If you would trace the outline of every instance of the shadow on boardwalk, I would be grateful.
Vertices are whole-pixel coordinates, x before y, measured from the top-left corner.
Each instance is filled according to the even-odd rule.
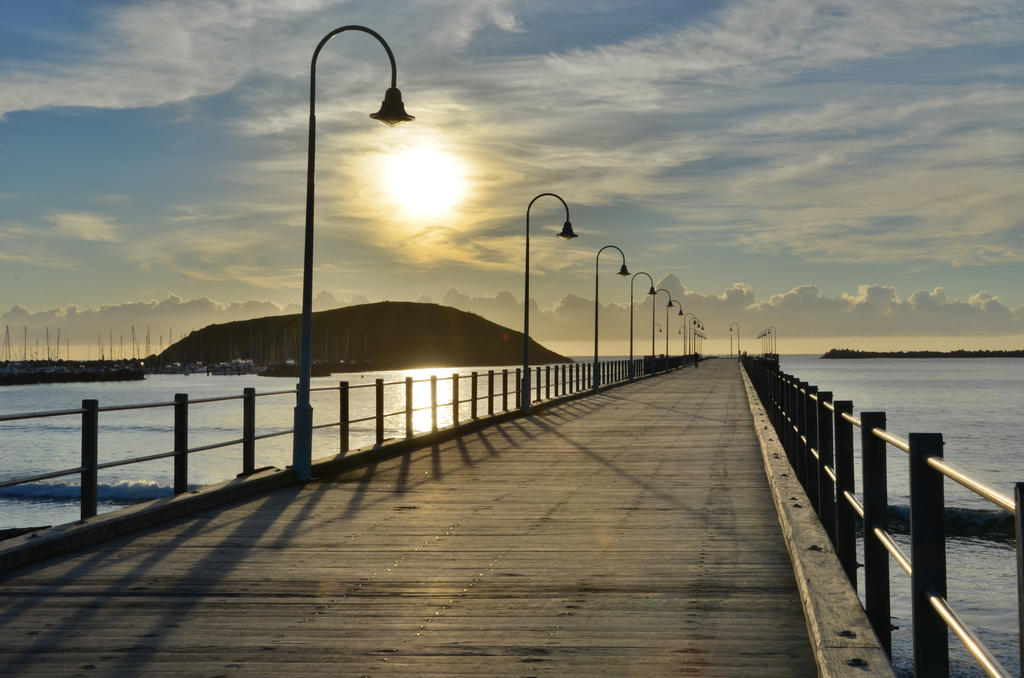
[[[0,670],[1,675],[180,675],[481,676],[586,675],[817,676],[792,569],[770,494],[737,364],[719,359],[700,367],[622,387],[330,478],[282,488],[2,574]]]

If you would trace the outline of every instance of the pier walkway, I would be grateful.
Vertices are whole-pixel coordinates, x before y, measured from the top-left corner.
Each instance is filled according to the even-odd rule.
[[[668,676],[818,676],[792,566],[778,520],[738,364],[729,360],[711,360],[693,368],[615,388],[341,475],[277,489],[0,574],[0,676]]]

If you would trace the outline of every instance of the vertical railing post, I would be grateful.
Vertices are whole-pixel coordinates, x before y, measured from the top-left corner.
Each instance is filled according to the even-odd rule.
[[[460,402],[459,387],[460,375],[457,373],[453,373],[452,378],[452,416],[453,426],[458,426],[460,422]]]
[[[256,389],[249,387],[243,389],[243,436],[242,451],[243,455],[242,464],[242,475],[251,475],[255,470],[255,417]]]
[[[474,370],[471,374],[471,419],[478,419],[478,373]]]
[[[943,458],[943,435],[936,433],[911,433],[909,437],[910,477],[910,514],[911,536],[913,639],[914,673],[918,676],[948,678],[950,674],[948,638],[948,628],[944,620],[928,601],[933,596],[947,597],[945,538],[944,476],[928,465],[928,458]]]
[[[875,530],[888,531],[888,510],[886,456],[886,442],[873,435],[873,429],[886,429],[886,417],[884,412],[861,412],[862,488],[864,511],[864,541],[865,611],[886,653],[891,657],[891,635],[889,555],[887,550],[875,535]]]
[[[405,408],[406,430],[406,438],[413,437],[413,417],[414,419],[413,392],[414,388],[413,379],[410,375],[405,378]]]
[[[98,400],[91,399],[82,401],[83,412],[81,434],[81,464],[82,470],[80,480],[81,491],[80,502],[80,518],[84,520],[97,515],[98,491]]]
[[[508,412],[508,375],[509,377],[508,369],[502,369],[502,411]]]
[[[1024,668],[1024,483],[1017,482],[1014,489],[1015,505],[1015,531],[1018,597],[1018,633],[1020,660],[1020,665]]]
[[[515,409],[520,410],[522,406],[522,399],[525,397],[529,397],[528,394],[524,395],[522,391],[522,381],[521,383],[522,375],[521,376],[522,368],[516,368],[515,373]]]
[[[179,393],[174,396],[175,401],[174,410],[174,470],[173,493],[176,495],[185,493],[188,489],[188,404],[189,400],[188,395]]]
[[[853,424],[844,418],[843,414],[852,415],[853,409],[853,401],[833,401],[834,412],[833,416],[835,440],[836,502],[836,547],[837,555],[850,582],[855,591],[858,587],[856,541],[856,511],[845,496],[855,496],[854,446]]]
[[[541,374],[542,376],[541,366],[536,366],[536,395],[535,402],[538,402],[542,400],[542,385]]]
[[[378,377],[375,381],[375,432],[376,444],[381,445],[384,440],[384,380]]]
[[[430,380],[431,419],[431,432],[438,432],[438,400],[437,379],[436,375],[431,375]]]
[[[339,381],[339,452],[343,455],[349,451],[350,447],[350,402],[349,381]]]
[[[820,520],[821,512],[821,498],[819,492],[818,478],[820,471],[820,453],[818,449],[817,422],[817,410],[819,406],[817,398],[817,386],[809,385],[805,389],[804,402],[806,406],[802,409],[803,427],[803,434],[805,442],[806,476],[806,485],[809,498]]]
[[[545,400],[551,400],[551,366],[546,364],[545,369]]]
[[[835,472],[834,448],[833,443],[833,418],[827,406],[832,401],[833,393],[828,391],[819,391],[816,410],[817,420],[817,448],[819,452],[818,475],[817,479],[820,502],[820,519],[833,545],[836,546],[836,498],[835,487],[826,469],[831,469]]]
[[[494,370],[488,370],[488,415],[494,415],[494,377],[495,375]]]

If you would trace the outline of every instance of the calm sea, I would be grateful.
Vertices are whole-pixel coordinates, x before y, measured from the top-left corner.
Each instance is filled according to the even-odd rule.
[[[946,458],[1012,496],[1014,481],[1024,481],[1024,460],[1018,398],[1024,391],[1024,359],[821,360],[814,356],[782,356],[781,367],[786,372],[854,403],[854,412],[886,411],[889,431],[904,438],[911,432],[939,432],[944,435]],[[950,602],[991,648],[1009,671],[1019,673],[1014,545],[999,528],[1007,516],[963,489],[947,482],[946,499],[966,529],[954,529],[947,550]],[[246,386],[263,393],[293,390],[294,379],[193,375],[151,375],[143,382],[0,387],[0,414],[79,408],[86,397],[98,399],[101,407],[128,404],[173,402],[174,393],[187,393],[190,399],[240,395]],[[75,468],[80,462],[80,415],[0,423],[0,478],[22,477],[58,468]],[[173,411],[166,407],[100,414],[101,462],[172,451]],[[0,528],[63,524],[78,519],[77,479],[73,477],[0,490]],[[170,459],[108,469],[100,474],[101,513],[170,494],[173,475]],[[190,406],[190,447],[241,438],[241,401]],[[378,376],[388,382],[403,381],[407,375],[416,379],[415,408],[429,405],[429,376],[448,377],[455,371],[467,375],[474,369],[480,373],[480,394],[486,393],[486,367],[340,375],[313,380],[313,388],[335,386],[344,377],[352,384],[371,384]],[[911,676],[909,582],[894,563],[892,578],[895,664],[901,675]],[[232,478],[242,470],[239,445],[190,456],[190,484],[198,486]],[[290,394],[257,398],[257,435],[290,428],[295,397]],[[291,437],[285,436],[258,441],[256,467],[290,465]],[[907,505],[905,454],[890,450],[890,505],[899,507]],[[336,392],[313,393],[317,424],[337,419]],[[956,638],[950,638],[956,677],[984,676],[965,656]],[[352,418],[372,415],[372,388],[352,391]],[[316,432],[314,457],[332,454],[336,446],[336,433]],[[352,448],[373,443],[373,422],[353,426]],[[390,389],[386,413],[404,410],[404,389]],[[405,435],[405,417],[389,418],[385,437]],[[420,410],[414,417],[415,432],[430,429],[430,410]],[[439,380],[439,402],[451,402],[450,379]],[[441,411],[440,426],[450,423],[450,412]],[[460,386],[463,400],[469,396],[468,379]],[[896,535],[908,553],[909,539]],[[501,390],[500,367],[495,388]],[[468,403],[460,416],[468,417]]]

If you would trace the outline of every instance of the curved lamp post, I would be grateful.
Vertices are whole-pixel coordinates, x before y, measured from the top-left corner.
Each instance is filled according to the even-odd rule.
[[[653,285],[653,280],[649,274],[645,272],[638,272],[631,277],[630,290],[631,297],[630,300],[630,357],[628,371],[628,375],[631,382],[635,377],[635,371],[633,363],[633,282],[637,276],[642,275],[647,276],[651,283],[650,289],[647,296],[656,296],[657,293]],[[653,355],[653,332],[652,334],[652,357]]]
[[[621,249],[613,245],[608,245],[601,248],[598,252],[595,259],[595,283],[594,346],[593,389],[598,390],[600,383],[599,356],[598,347],[598,326],[599,304],[598,298],[599,292],[599,284],[598,265],[600,254],[606,249],[612,248],[618,250],[622,258],[622,264],[618,274],[619,276],[626,277],[630,275],[626,266],[624,254]]]
[[[666,320],[665,327],[668,328],[668,309],[674,307],[673,301],[670,292],[659,287],[656,292],[665,292],[669,296],[669,300],[666,306]],[[666,335],[665,340],[666,352],[665,350],[666,362],[666,367],[668,363],[668,332],[665,332]],[[652,361],[653,359],[653,349],[654,351],[653,342],[653,332],[652,335]],[[653,321],[653,311],[652,313],[652,323]]]
[[[317,46],[312,56],[310,76],[310,103],[304,257],[302,307],[302,319],[299,381],[297,391],[297,402],[294,412],[293,453],[293,466],[300,481],[309,480],[311,474],[313,411],[310,401],[311,357],[312,347],[312,285],[313,251],[315,152],[315,84],[316,64],[320,51],[331,38],[345,31],[360,31],[375,37],[385,49],[391,64],[391,86],[386,92],[380,110],[369,116],[391,126],[413,120],[405,111],[400,92],[397,87],[397,71],[393,53],[382,37],[374,31],[362,26],[351,25],[339,28],[327,34]]]
[[[729,328],[730,334],[730,357],[732,354],[732,326],[735,325],[736,327],[737,351],[738,360],[741,354],[740,345],[740,325],[736,322],[731,323]]]
[[[685,330],[684,337],[684,354],[689,355],[692,353],[692,342],[691,338],[692,328],[690,324],[686,320],[686,316],[692,316],[691,321],[697,317],[691,311],[684,314],[683,326]]]
[[[529,227],[530,223],[530,211],[534,203],[541,197],[550,196],[559,200],[565,208],[566,220],[558,237],[568,240],[577,237],[569,220],[569,210],[567,205],[561,197],[553,193],[541,193],[531,200],[528,206],[526,217],[525,281],[524,308],[524,324],[523,335],[524,339],[523,354],[523,372],[521,386],[521,412],[525,415],[530,414],[531,400],[531,381],[529,357],[529,277],[530,243]]]
[[[776,356],[776,359],[778,359],[777,341],[777,330],[775,326],[770,326],[769,330],[771,334],[771,344],[770,348],[772,353]]]

